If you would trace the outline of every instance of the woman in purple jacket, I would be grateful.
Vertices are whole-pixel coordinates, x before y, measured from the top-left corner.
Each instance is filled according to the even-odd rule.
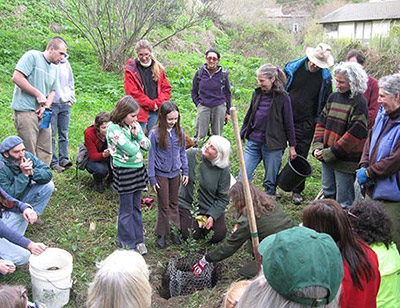
[[[257,71],[258,88],[254,91],[249,108],[245,117],[241,131],[241,139],[248,139],[244,155],[247,176],[250,182],[253,176],[253,172],[261,161],[263,161],[265,171],[264,186],[266,194],[275,197],[276,191],[276,180],[281,163],[283,153],[289,141],[289,156],[292,161],[296,156],[295,146],[296,144],[292,109],[290,99],[284,88],[286,81],[285,75],[279,67],[271,64],[263,64]]]
[[[195,73],[191,91],[191,97],[197,108],[196,127],[196,134],[195,139],[199,140],[208,135],[210,123],[212,135],[222,135],[223,125],[228,121],[230,110],[232,97],[230,87],[228,76],[228,72],[219,65],[220,54],[217,50],[210,49],[205,54],[206,63]]]
[[[185,187],[188,182],[188,177],[189,171],[187,158],[185,150],[185,134],[183,130],[180,126],[180,117],[179,110],[175,103],[168,101],[161,105],[157,122],[155,128],[150,131],[149,137],[151,144],[148,160],[148,173],[151,185],[157,194],[158,204],[158,216],[155,230],[158,236],[156,244],[159,248],[167,248],[166,236],[170,233],[170,229],[169,220],[173,223],[176,229],[180,230],[180,223],[178,201],[178,197],[180,174],[182,169],[182,183]],[[176,244],[182,243],[177,233],[171,233],[171,239]]]

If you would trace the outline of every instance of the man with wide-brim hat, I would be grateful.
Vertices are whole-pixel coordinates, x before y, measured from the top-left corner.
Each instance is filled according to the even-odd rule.
[[[316,48],[310,47],[306,49],[306,56],[288,63],[284,69],[288,79],[286,88],[291,98],[296,138],[296,153],[306,158],[308,154],[313,138],[315,126],[317,120],[329,96],[332,92],[332,78],[329,69],[334,63],[334,59],[331,53],[331,47],[327,44],[323,43],[319,43]],[[293,190],[292,200],[294,204],[300,204],[303,200],[301,194],[305,187],[305,181]]]

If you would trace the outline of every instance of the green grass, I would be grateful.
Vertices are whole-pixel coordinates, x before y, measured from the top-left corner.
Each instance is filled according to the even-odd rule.
[[[74,169],[61,174],[53,174],[56,189],[43,215],[46,224],[42,227],[30,226],[25,234],[34,241],[46,243],[49,247],[57,247],[67,250],[73,255],[74,267],[72,276],[73,284],[68,307],[80,308],[85,306],[88,285],[92,280],[96,269],[95,264],[117,249],[117,230],[118,198],[116,194],[108,191],[101,195],[93,191],[91,176],[85,171],[80,171],[77,178]],[[11,103],[13,87],[11,76],[16,63],[25,51],[31,49],[43,50],[48,39],[54,35],[47,25],[60,20],[59,16],[46,9],[46,1],[36,0],[17,1],[13,0],[7,2],[0,0],[0,10],[6,18],[0,21],[0,102],[0,114],[2,121],[0,128],[0,139],[16,133],[12,119]],[[77,102],[73,107],[69,134],[71,159],[75,156],[76,150],[83,139],[83,130],[91,124],[96,114],[101,111],[111,111],[117,100],[124,95],[122,75],[102,72],[97,59],[89,44],[77,35],[71,26],[62,24],[62,36],[68,41],[68,51],[76,82]],[[143,212],[146,245],[149,251],[145,258],[151,270],[151,283],[153,287],[153,307],[184,307],[188,308],[207,307],[218,307],[222,300],[223,294],[230,284],[239,278],[237,272],[243,264],[251,260],[251,256],[247,251],[247,247],[243,247],[232,257],[222,262],[222,278],[214,289],[197,292],[193,295],[171,299],[167,301],[159,297],[158,293],[161,283],[161,275],[170,257],[186,253],[181,246],[170,246],[164,250],[160,250],[155,247],[155,238],[153,231],[157,215],[157,208]],[[203,55],[196,53],[185,54],[159,50],[158,58],[166,65],[167,75],[173,87],[172,98],[178,105],[181,111],[183,126],[189,135],[193,136],[196,111],[190,97],[190,89],[194,73],[203,62]],[[240,126],[247,108],[252,92],[256,84],[255,70],[265,61],[263,59],[239,56],[229,51],[229,41],[227,36],[221,36],[219,42],[225,51],[221,63],[230,73],[233,96],[233,106],[237,107]],[[308,182],[305,192],[307,201],[312,200],[319,190],[320,182],[319,163],[311,159],[315,172]],[[30,278],[27,266],[19,268],[14,274],[2,278],[2,283],[30,285]],[[293,220],[300,222],[301,208],[291,204],[290,194],[282,192],[280,203]],[[233,148],[231,159],[231,172],[236,176],[239,170],[232,126],[229,122],[224,129],[224,136],[231,141]],[[254,181],[259,188],[264,175],[263,167],[259,166],[255,173]],[[234,225],[233,211],[230,207],[227,212],[227,222],[229,229]],[[96,222],[96,231],[89,231],[89,224]],[[203,246],[206,251],[213,248],[210,246]],[[155,197],[152,192],[144,194]]]

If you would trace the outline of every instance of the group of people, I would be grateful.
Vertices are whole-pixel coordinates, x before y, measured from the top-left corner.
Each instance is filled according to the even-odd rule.
[[[389,75],[377,81],[363,70],[365,58],[362,52],[351,50],[345,61],[332,68],[337,90],[332,94],[332,77],[329,69],[334,63],[329,44],[320,43],[316,48],[307,48],[305,57],[290,62],[282,69],[274,64],[263,64],[256,73],[258,87],[254,90],[240,133],[242,139],[247,141],[244,153],[247,178],[251,181],[255,170],[262,159],[265,171],[262,192],[250,184],[259,237],[262,241],[259,250],[263,260],[263,270],[254,281],[240,284],[244,295],[237,298],[237,307],[276,307],[280,305],[339,307],[395,307],[400,304],[400,257],[397,250],[400,245],[400,167],[399,160],[400,74]],[[153,55],[151,43],[143,39],[135,45],[136,57],[126,62],[124,85],[126,95],[117,102],[111,113],[101,111],[84,133],[85,145],[88,155],[86,169],[93,175],[95,191],[104,193],[107,180],[119,199],[118,228],[119,247],[135,251],[117,251],[106,259],[89,290],[88,307],[115,307],[102,288],[108,284],[114,288],[117,284],[132,283],[132,289],[116,293],[115,302],[124,303],[135,301],[139,307],[149,307],[151,290],[148,280],[149,273],[143,257],[148,252],[144,239],[141,206],[142,193],[149,182],[157,196],[158,214],[154,229],[157,236],[156,245],[162,249],[167,247],[168,235],[176,246],[191,236],[196,239],[213,230],[210,242],[220,244],[193,265],[193,273],[199,277],[210,262],[217,262],[230,256],[251,238],[243,185],[240,180],[232,186],[229,165],[231,143],[222,136],[224,123],[228,121],[232,99],[228,72],[219,65],[221,55],[212,48],[205,53],[205,64],[195,72],[192,85],[192,99],[197,108],[195,144],[200,145],[206,136],[211,135],[201,148],[194,147],[187,150],[188,137],[181,125],[181,115],[178,106],[170,100],[171,88],[163,67]],[[13,77],[15,88],[12,106],[14,120],[18,135],[5,138],[0,145],[0,195],[1,199],[0,242],[0,274],[12,273],[17,265],[27,263],[30,253],[39,254],[46,249],[46,244],[33,242],[23,236],[29,223],[44,223],[40,217],[54,190],[50,168],[60,173],[73,166],[68,154],[68,129],[72,103],[76,102],[71,68],[67,60],[66,43],[61,37],[54,37],[48,44],[45,52],[29,51],[18,62]],[[322,163],[322,187],[324,199],[313,202],[303,209],[303,227],[296,227],[279,206],[276,197],[276,181],[284,152],[288,145],[289,159],[294,160],[298,154],[306,158],[312,144],[312,155]],[[230,200],[238,215],[238,223],[232,233],[226,236],[225,210]],[[292,203],[302,204],[303,183],[293,190]],[[362,189],[366,201],[355,203],[355,178]],[[258,272],[253,261],[243,272],[253,278]],[[43,123],[52,106],[51,130]],[[55,142],[57,132],[59,139],[57,156]],[[148,152],[146,167],[143,151]],[[126,280],[118,279],[126,273]]]

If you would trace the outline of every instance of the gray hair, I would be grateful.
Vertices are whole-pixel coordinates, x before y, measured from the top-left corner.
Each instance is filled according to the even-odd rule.
[[[151,297],[152,289],[149,282],[149,271],[144,259],[139,253],[131,250],[117,250],[110,255],[100,264],[100,268],[96,274],[94,280],[89,287],[87,305],[88,308],[124,308],[128,307],[147,308],[151,306]]]
[[[388,94],[393,97],[397,94],[399,94],[400,92],[400,73],[396,73],[396,74],[385,76],[380,79],[378,85],[379,83],[379,88],[381,88]]]
[[[214,135],[209,138],[209,142],[216,148],[217,152],[217,156],[212,162],[211,160],[211,164],[222,169],[223,169],[229,166],[230,153],[231,149],[231,145],[229,141],[225,138],[221,136],[217,135]],[[204,150],[205,145],[202,150]]]
[[[241,297],[235,308],[246,308],[250,307],[255,308],[263,308],[267,307],[282,308],[299,308],[312,307],[296,303],[287,299],[282,296],[271,287],[262,273],[253,281],[251,283]],[[298,292],[296,295],[305,298],[323,298],[328,295],[328,291],[325,287],[313,286],[311,287],[307,287]],[[339,304],[341,292],[339,290],[334,300],[329,305],[318,306],[322,308],[339,308]]]
[[[281,93],[285,91],[286,77],[286,76],[281,69],[277,66],[268,63],[259,67],[256,71],[257,75],[261,75],[266,77],[270,79],[275,78],[272,89],[274,91]]]
[[[366,91],[367,87],[368,76],[364,69],[363,69],[361,65],[355,62],[341,62],[335,66],[333,71],[335,76],[337,74],[342,74],[346,78],[350,85],[351,98],[359,94],[363,94]]]

